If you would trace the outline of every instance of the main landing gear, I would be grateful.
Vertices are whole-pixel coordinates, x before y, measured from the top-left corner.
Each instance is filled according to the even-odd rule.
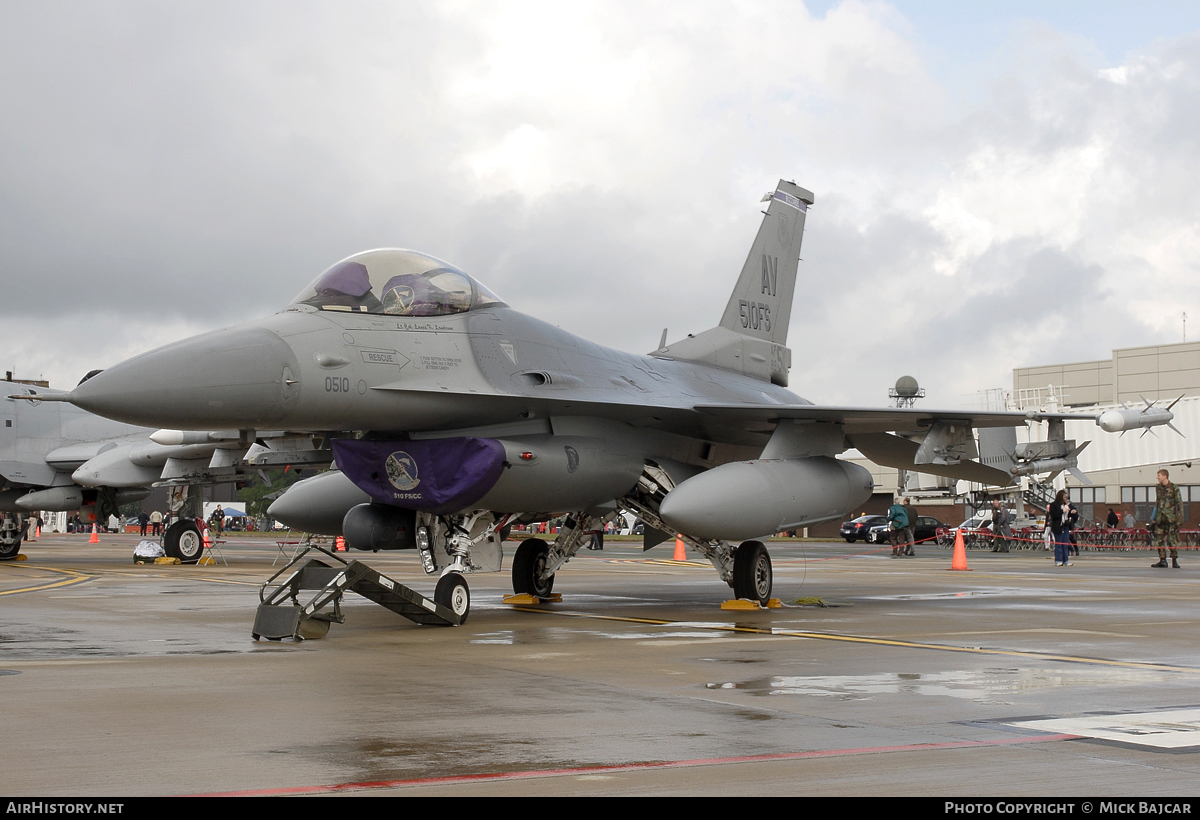
[[[765,545],[757,541],[745,541],[740,544],[734,554],[733,576],[732,583],[735,595],[739,599],[757,600],[760,605],[766,606],[771,597],[773,578],[771,560]]]
[[[525,593],[538,598],[549,598],[554,584],[554,574],[545,575],[550,548],[546,541],[534,538],[530,538],[520,544],[513,559],[512,582],[514,593]]]
[[[773,586],[773,573],[770,557],[764,544],[758,541],[745,541],[736,547],[725,540],[705,540],[683,534],[683,541],[710,561],[722,579],[733,588],[735,597],[757,602],[761,606],[767,606],[770,600]],[[663,499],[675,485],[670,475],[658,465],[648,462],[634,491],[620,500],[622,506],[635,512],[646,525],[667,534],[673,529],[659,518],[658,509]]]
[[[182,519],[171,524],[164,534],[164,550],[169,557],[178,558],[182,563],[189,564],[197,563],[203,554],[203,540],[200,531],[195,522],[189,519]]]
[[[0,513],[0,560],[13,560],[20,553],[25,524],[24,516],[16,514]]]

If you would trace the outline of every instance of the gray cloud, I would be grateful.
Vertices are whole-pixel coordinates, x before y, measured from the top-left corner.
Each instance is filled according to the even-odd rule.
[[[155,344],[278,309],[319,271],[338,259],[368,247],[410,246],[462,265],[515,306],[602,343],[644,353],[668,325],[673,339],[715,324],[759,222],[757,198],[782,175],[814,190],[791,338],[796,391],[818,401],[879,402],[900,373],[912,372],[930,389],[929,404],[958,405],[966,392],[1009,383],[1014,365],[1108,357],[1111,347],[1175,340],[1177,316],[1192,300],[1200,196],[1188,173],[1195,152],[1200,38],[1167,39],[1131,55],[1124,67],[1104,66],[1079,42],[1043,30],[991,77],[981,98],[964,103],[927,71],[906,22],[886,6],[844,2],[816,21],[800,6],[637,6],[606,4],[539,9],[516,4],[324,3],[185,4],[65,2],[5,5],[0,11],[0,99],[9,127],[0,131],[0,316],[10,330],[6,366],[62,384]]]

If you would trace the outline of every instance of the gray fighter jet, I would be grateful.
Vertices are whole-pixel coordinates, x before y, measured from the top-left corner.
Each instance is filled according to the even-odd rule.
[[[260,428],[308,431],[330,440],[338,469],[296,485],[270,509],[279,519],[314,531],[343,532],[350,547],[364,549],[416,548],[427,573],[441,575],[434,598],[465,616],[470,599],[463,574],[501,568],[502,542],[511,524],[567,515],[554,543],[532,538],[519,544],[512,563],[513,591],[549,596],[556,573],[620,509],[635,512],[652,528],[647,545],[677,532],[710,561],[739,598],[768,602],[773,570],[762,536],[842,516],[870,497],[873,480],[864,468],[834,457],[853,446],[878,463],[987,483],[1008,484],[1010,473],[978,463],[973,427],[1020,426],[1038,414],[819,406],[786,390],[793,354],[786,346],[804,224],[813,194],[784,180],[762,200],[769,203],[758,234],[717,326],[666,344],[644,357],[605,348],[512,309],[481,283],[447,262],[410,250],[375,250],[354,255],[327,269],[274,316],[170,344],[110,368],[72,390],[69,400],[81,408],[130,423],[190,430],[239,429],[247,440]],[[891,434],[895,431],[924,433],[921,442]]]
[[[11,560],[20,552],[25,516],[44,511],[78,512],[86,525],[106,521],[124,505],[148,497],[151,485],[191,487],[214,483],[251,481],[255,467],[328,463],[332,453],[314,448],[310,437],[265,432],[257,443],[241,442],[238,430],[192,433],[143,427],[110,420],[63,402],[67,392],[4,380],[0,386],[6,398],[0,405],[0,559]],[[165,532],[164,547],[168,554],[190,564],[200,559],[204,545],[197,525],[183,514]],[[181,495],[181,512],[187,513],[186,492]]]
[[[105,419],[71,406],[40,399],[63,396],[63,392],[5,380],[0,387],[8,397],[0,405],[3,423],[0,432],[0,561],[17,557],[21,547],[26,515],[42,511],[77,511],[90,523],[116,513],[120,505],[147,497],[149,489],[106,486],[83,486],[71,477],[74,472],[103,453],[118,448],[128,448],[136,441],[146,442],[150,430]],[[24,401],[14,401],[13,394],[29,397]]]

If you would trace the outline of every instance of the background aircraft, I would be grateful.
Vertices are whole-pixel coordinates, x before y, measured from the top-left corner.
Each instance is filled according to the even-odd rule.
[[[62,396],[64,392],[4,380],[5,399],[0,405],[3,425],[0,429],[0,532],[0,559],[11,559],[19,553],[27,514],[43,511],[79,511],[82,519],[90,524],[116,514],[120,505],[146,498],[148,482],[137,487],[123,485],[83,485],[71,477],[77,470],[106,452],[129,449],[137,443],[147,443],[151,430],[102,418],[67,404],[53,401],[40,401],[41,397]],[[30,397],[24,401],[14,400],[13,395]]]
[[[841,516],[870,497],[873,481],[865,469],[834,457],[853,446],[878,463],[987,483],[1008,484],[1009,472],[979,463],[973,427],[1014,427],[1047,415],[817,406],[786,390],[793,354],[786,346],[803,229],[812,193],[782,180],[766,197],[765,218],[717,326],[685,337],[643,357],[602,347],[512,309],[476,280],[448,263],[410,250],[376,250],[353,255],[322,273],[275,316],[187,339],[128,360],[79,385],[65,399],[94,412],[130,423],[188,429],[236,428],[246,442],[261,428],[311,431],[330,441],[340,470],[298,485],[271,508],[280,517],[302,505],[305,516],[341,530],[352,547],[363,549],[417,548],[426,571],[442,575],[434,598],[464,615],[470,605],[465,573],[500,569],[502,540],[510,524],[569,514],[553,544],[530,538],[519,545],[512,562],[513,590],[543,597],[552,590],[555,573],[618,508],[632,511],[660,533],[679,532],[707,558],[739,597],[766,603],[773,589],[770,557],[759,537]],[[896,431],[923,433],[920,442],[891,434]]]
[[[66,392],[4,380],[2,387],[7,398],[0,404],[0,479],[0,561],[18,555],[26,516],[43,511],[79,512],[84,523],[107,522],[124,505],[146,498],[152,485],[188,488],[204,484],[250,481],[256,468],[289,464],[327,464],[331,457],[330,450],[317,451],[310,437],[265,432],[258,442],[241,441],[239,431],[191,432],[160,430],[109,420],[61,401]],[[184,492],[173,512],[180,518],[167,529],[163,543],[168,554],[190,563],[199,559],[203,549],[201,536],[193,520],[199,513],[200,494]]]

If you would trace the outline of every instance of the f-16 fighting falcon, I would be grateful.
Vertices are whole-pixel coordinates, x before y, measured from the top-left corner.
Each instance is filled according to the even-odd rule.
[[[471,276],[446,262],[412,250],[376,250],[355,254],[327,269],[274,316],[177,342],[118,364],[81,384],[66,398],[81,408],[129,423],[186,430],[236,429],[248,442],[260,429],[306,431],[330,442],[338,469],[298,483],[270,508],[281,521],[310,531],[340,533],[357,550],[416,548],[427,573],[441,576],[434,599],[465,617],[470,601],[464,574],[501,568],[501,544],[511,525],[568,515],[554,542],[528,538],[519,545],[512,562],[513,591],[546,598],[559,570],[617,510],[633,511],[655,530],[647,545],[676,532],[709,560],[738,597],[766,603],[772,593],[772,567],[763,536],[839,517],[867,500],[873,489],[869,471],[834,456],[854,447],[877,463],[990,484],[1010,484],[1010,473],[979,463],[973,427],[1018,427],[1030,420],[1081,416],[820,406],[786,390],[793,355],[786,345],[805,219],[815,197],[792,182],[782,181],[762,199],[770,204],[748,257],[716,327],[675,341],[643,356],[608,349],[515,310]],[[924,434],[919,442],[893,431]]]

